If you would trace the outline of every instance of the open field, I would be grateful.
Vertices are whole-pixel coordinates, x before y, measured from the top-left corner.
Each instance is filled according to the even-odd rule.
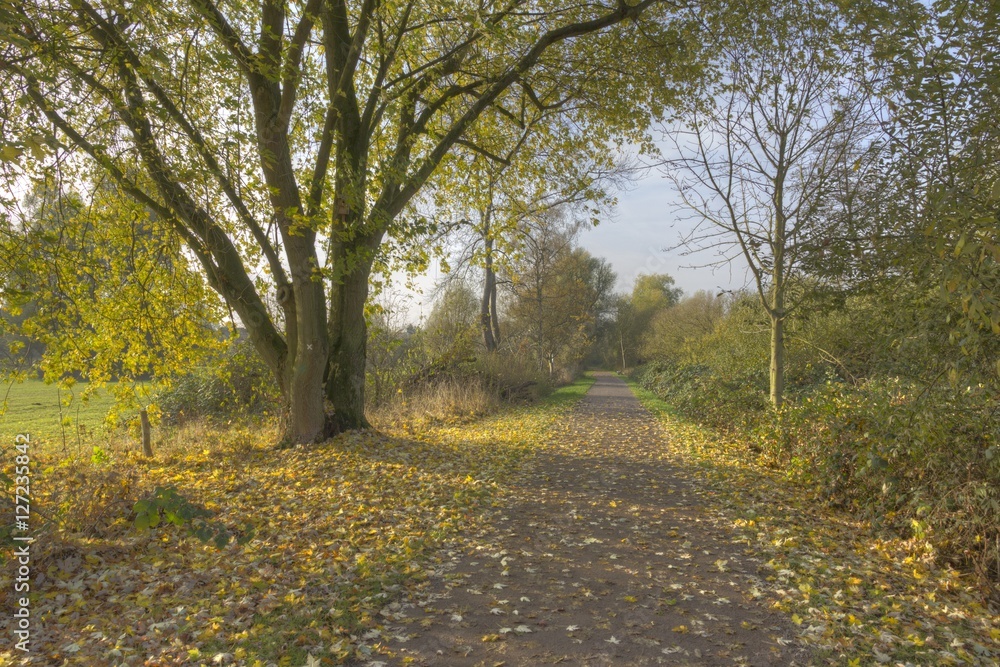
[[[80,397],[88,383],[78,383],[69,391],[60,389],[55,385],[32,379],[20,383],[6,384],[0,391],[0,401],[6,396],[6,408],[0,415],[0,437],[5,441],[10,440],[18,433],[30,433],[33,442],[48,447],[62,448],[64,436],[66,446],[71,449],[87,442],[93,435],[105,433],[104,421],[114,399],[105,388],[85,402]]]

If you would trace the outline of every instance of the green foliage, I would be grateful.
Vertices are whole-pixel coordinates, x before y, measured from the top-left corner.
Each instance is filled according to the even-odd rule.
[[[559,220],[550,216],[536,220],[526,232],[528,239],[522,256],[510,275],[512,297],[506,312],[509,319],[507,347],[515,354],[532,354],[539,370],[546,372],[551,381],[568,382],[575,378],[615,303],[613,291],[616,276],[609,263],[574,245],[574,236],[579,227],[560,225]]]
[[[110,459],[105,449],[100,446],[95,446],[92,448],[91,461],[93,465],[103,465],[109,463]]]
[[[684,364],[673,362],[654,362],[638,371],[636,375],[640,386],[660,397],[682,413],[696,418],[700,421],[721,428],[732,428],[758,418],[767,408],[766,392],[768,380],[766,373],[762,368],[735,373],[721,374],[706,364]]]
[[[786,472],[789,480],[822,490],[822,497],[903,536],[918,539],[943,559],[973,567],[984,580],[994,577],[1000,531],[996,519],[1000,504],[1000,466],[997,443],[1000,433],[1000,417],[996,413],[996,386],[989,364],[959,373],[951,362],[962,353],[949,342],[947,325],[918,322],[921,312],[898,306],[884,295],[857,295],[832,308],[815,307],[789,322],[789,400],[776,412],[766,402],[766,337],[752,335],[763,324],[759,307],[751,300],[735,298],[710,332],[687,342],[684,352],[648,366],[636,377],[642,386],[664,400],[674,409],[739,441],[747,455]]]
[[[204,543],[212,542],[217,549],[222,549],[228,545],[234,536],[226,527],[207,520],[213,513],[202,506],[193,503],[183,496],[172,486],[162,487],[157,486],[149,496],[136,502],[132,509],[135,516],[133,522],[136,529],[140,531],[156,528],[163,522],[180,527],[186,527],[189,533]],[[252,531],[247,530],[236,538],[237,544],[244,544],[252,538]]]
[[[947,559],[975,567],[985,579],[995,575],[991,570],[1000,557],[997,543],[1000,533],[996,519],[1000,508],[1000,463],[996,454],[1000,423],[995,414],[995,393],[985,386],[952,386],[946,383],[929,388],[896,379],[867,381],[857,388],[833,381],[815,390],[764,424],[753,436],[776,462],[798,461],[798,477],[803,483],[823,485],[831,501],[890,529],[927,541]]]
[[[173,421],[201,418],[257,417],[275,413],[280,409],[281,399],[269,370],[256,354],[249,342],[243,339],[231,343],[229,347],[209,364],[196,367],[193,371],[175,379],[157,397],[157,404],[166,419]]]
[[[651,317],[658,312],[675,305],[680,299],[683,290],[675,286],[674,278],[667,274],[641,274],[636,277],[631,296],[631,302],[637,313],[642,317]]]
[[[456,281],[449,284],[435,304],[424,326],[424,347],[432,360],[447,358],[460,359],[470,356],[474,351],[478,336],[478,297],[468,284]]]
[[[7,54],[0,62],[0,82],[6,92],[0,123],[0,170],[10,193],[30,178],[86,183],[110,193],[115,205],[87,207],[105,219],[94,231],[116,230],[95,254],[115,253],[111,266],[76,272],[72,256],[56,264],[74,292],[106,281],[104,298],[75,294],[86,316],[95,302],[112,317],[91,319],[101,345],[74,347],[76,320],[67,318],[47,349],[73,371],[93,358],[158,378],[197,364],[196,330],[175,337],[187,324],[218,321],[221,302],[251,331],[255,346],[290,402],[289,439],[308,443],[321,435],[328,421],[322,391],[343,427],[364,426],[364,306],[372,269],[384,272],[397,260],[415,269],[426,265],[430,254],[421,242],[436,226],[416,209],[477,190],[476,209],[484,190],[461,182],[471,165],[511,163],[519,146],[541,159],[514,173],[513,198],[547,196],[548,174],[563,174],[583,200],[603,199],[591,175],[608,170],[620,144],[651,145],[646,130],[652,117],[662,117],[675,85],[697,72],[698,19],[682,8],[652,2],[542,3],[526,11],[495,3],[470,8],[451,0],[408,3],[270,4],[199,2],[182,9],[156,2],[121,5],[30,0],[0,5]],[[32,239],[43,250],[59,242],[59,229]],[[15,265],[8,258],[30,243],[0,246],[0,263]],[[162,352],[141,347],[142,336],[163,338]],[[145,232],[130,254],[129,227]],[[293,344],[306,331],[311,343]]]
[[[631,295],[617,295],[612,302],[610,310],[600,332],[600,352],[606,365],[620,367],[623,371],[641,360],[652,357],[646,343],[650,336],[650,326],[653,321],[677,304],[681,297],[682,290],[674,286],[674,279],[666,274],[639,274],[636,278]]]
[[[3,308],[5,333],[31,341],[34,353],[43,349],[36,365],[48,382],[69,382],[82,376],[89,380],[84,396],[110,382],[122,413],[147,401],[151,383],[201,361],[218,343],[212,326],[220,317],[219,305],[167,223],[105,184],[94,185],[88,193],[67,191],[53,178],[36,184],[18,215],[0,218],[0,304]]]
[[[650,319],[643,334],[642,355],[648,359],[669,360],[681,360],[687,358],[693,352],[692,348],[705,336],[713,332],[716,324],[724,314],[725,300],[702,290],[654,314]]]

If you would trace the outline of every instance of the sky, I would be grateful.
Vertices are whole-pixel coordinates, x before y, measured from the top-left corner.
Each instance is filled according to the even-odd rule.
[[[587,227],[581,233],[578,240],[580,245],[594,256],[603,258],[611,264],[618,277],[616,292],[630,293],[636,277],[641,274],[664,273],[671,275],[687,296],[701,289],[717,293],[723,290],[736,290],[750,285],[745,265],[740,261],[713,266],[704,266],[720,262],[716,253],[707,251],[685,256],[682,249],[671,250],[694,224],[689,213],[679,207],[672,183],[659,170],[651,169],[633,182],[629,189],[617,193],[618,203],[608,219],[596,227]],[[442,275],[436,261],[426,275],[417,278],[414,282],[422,289],[422,293],[406,292],[409,308],[406,321],[417,323],[429,314],[434,300],[432,290]],[[396,284],[401,285],[404,278],[398,274]]]
[[[683,237],[694,225],[691,214],[680,207],[671,182],[659,170],[649,171],[634,183],[631,189],[618,193],[618,204],[610,220],[582,232],[579,244],[593,255],[607,259],[618,275],[617,292],[629,292],[637,276],[641,274],[666,273],[672,276],[686,295],[700,290],[714,291],[738,289],[748,284],[744,264],[727,262],[715,267],[705,265],[718,263],[719,257],[715,251],[705,251],[685,256],[683,248],[675,248]]]

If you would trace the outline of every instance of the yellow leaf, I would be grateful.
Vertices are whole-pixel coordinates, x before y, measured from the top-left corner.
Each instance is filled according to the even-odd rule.
[[[0,160],[8,162],[17,160],[23,152],[23,150],[15,146],[8,145],[0,149]]]

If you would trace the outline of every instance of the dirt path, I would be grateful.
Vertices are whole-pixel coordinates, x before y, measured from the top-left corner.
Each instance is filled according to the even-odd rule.
[[[701,506],[693,477],[671,462],[658,421],[639,404],[623,381],[609,373],[601,373],[585,398],[553,433],[495,514],[492,530],[466,552],[452,552],[416,600],[394,605],[384,634],[386,654],[375,659],[388,664],[488,666],[541,665],[805,665],[810,659],[790,640],[796,633],[788,621],[754,601],[754,576],[759,564],[733,537],[715,526]]]

